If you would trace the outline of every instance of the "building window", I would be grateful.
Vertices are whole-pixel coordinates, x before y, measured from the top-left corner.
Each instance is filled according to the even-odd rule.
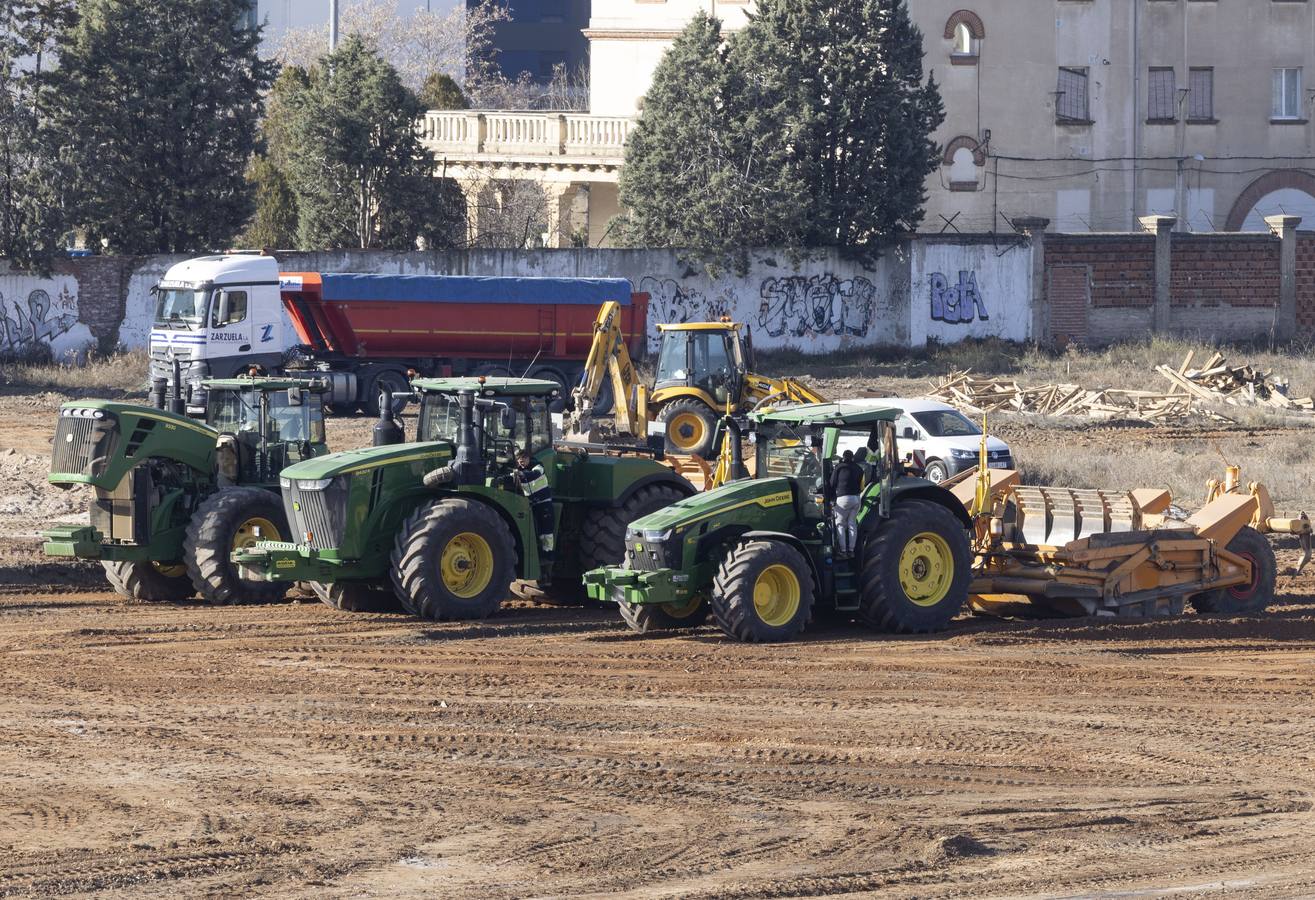
[[[1060,67],[1058,71],[1058,81],[1056,95],[1056,119],[1061,122],[1090,122],[1088,94],[1088,69],[1084,67]]]
[[[1191,68],[1189,74],[1188,120],[1206,122],[1214,120],[1213,105],[1213,68]]]
[[[1172,121],[1176,120],[1175,99],[1175,70],[1170,67],[1153,67],[1149,69],[1148,92],[1148,121]]]
[[[1301,118],[1301,68],[1279,68],[1273,70],[1272,119],[1297,120]]]
[[[947,21],[944,31],[944,38],[953,42],[950,59],[952,65],[975,65],[980,51],[980,42],[985,36],[984,24],[978,15],[970,10],[960,9],[952,14]]]
[[[973,36],[967,24],[962,21],[955,26],[954,49],[955,53],[968,55],[974,53],[973,42]]]

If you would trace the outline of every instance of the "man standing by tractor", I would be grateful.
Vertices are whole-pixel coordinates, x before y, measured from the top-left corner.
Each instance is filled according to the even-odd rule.
[[[830,484],[834,498],[834,523],[838,552],[844,556],[852,555],[857,539],[857,519],[860,503],[863,475],[862,467],[855,460],[852,450],[845,450],[841,459],[832,470]]]
[[[546,561],[553,559],[555,539],[555,521],[551,488],[543,467],[535,463],[528,450],[523,448],[517,452],[514,476],[518,484],[531,503],[536,528],[539,538],[542,558]]]

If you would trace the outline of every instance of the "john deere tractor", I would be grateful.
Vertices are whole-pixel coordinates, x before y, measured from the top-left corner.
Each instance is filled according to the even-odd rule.
[[[199,594],[213,604],[228,604],[243,599],[270,599],[283,593],[285,585],[242,579],[230,560],[231,551],[261,539],[281,539],[289,535],[278,493],[278,472],[286,465],[326,453],[321,396],[327,385],[312,379],[242,377],[205,381],[209,396],[205,423],[185,416],[181,408],[166,411],[164,386],[156,384],[156,406],[100,400],[68,402],[61,407],[54,440],[50,483],[69,488],[79,484],[93,487],[89,525],[58,526],[43,533],[45,553],[52,556],[100,560],[114,589],[125,598],[148,601],[178,601]]]
[[[626,524],[695,492],[690,483],[656,460],[661,451],[583,444],[554,445],[549,405],[560,397],[560,387],[552,381],[510,378],[415,379],[412,384],[420,399],[417,442],[337,453],[292,466],[282,473],[283,498],[296,541],[259,543],[233,556],[246,571],[274,582],[309,581],[326,604],[345,609],[374,608],[394,597],[412,614],[434,620],[480,618],[497,610],[515,580],[537,581],[550,601],[583,601],[582,571],[621,559]],[[514,457],[526,449],[551,485],[554,541],[544,541],[529,500],[514,475]]]
[[[970,579],[972,522],[962,504],[948,490],[905,473],[898,458],[893,423],[900,411],[854,401],[789,407],[749,416],[756,441],[756,475],[678,502],[632,523],[625,537],[625,559],[618,564],[593,570],[584,576],[590,598],[617,603],[624,620],[637,632],[699,625],[710,615],[727,635],[745,641],[781,641],[799,635],[819,607],[851,614],[882,630],[905,633],[943,629],[965,604]],[[841,556],[831,518],[835,498],[828,486],[837,448],[859,446],[856,456],[865,472],[854,554]],[[726,439],[738,440],[738,430],[731,428]]]

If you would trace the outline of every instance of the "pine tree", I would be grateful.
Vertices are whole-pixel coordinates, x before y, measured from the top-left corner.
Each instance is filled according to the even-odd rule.
[[[54,129],[66,136],[71,172],[71,212],[93,242],[106,241],[111,251],[125,253],[188,252],[225,246],[251,216],[252,190],[243,175],[257,143],[263,93],[272,82],[274,66],[258,59],[259,32],[243,26],[247,0],[81,0],[79,23],[57,41],[59,67],[50,74],[51,90],[45,95]]]
[[[239,245],[253,249],[285,249],[297,246],[297,224],[298,220],[296,196],[283,173],[275,166],[267,155],[254,158],[246,176],[254,189],[255,213],[239,239]]]
[[[463,206],[451,202],[452,186],[435,177],[433,156],[420,143],[414,124],[422,109],[416,95],[403,85],[396,70],[358,37],[352,36],[310,71],[306,88],[289,98],[293,126],[286,152],[286,173],[297,196],[299,245],[305,248],[338,247],[413,249],[422,236],[430,246],[448,246],[464,236]]]
[[[637,246],[681,247],[713,269],[726,264],[743,271],[749,247],[768,244],[798,245],[797,227],[807,203],[802,180],[785,165],[791,125],[779,115],[785,105],[757,108],[746,102],[747,89],[740,72],[727,63],[719,22],[700,11],[676,39],[657,67],[637,126],[629,138],[620,183],[621,204],[628,211],[622,227],[622,242]]]
[[[434,72],[427,76],[418,96],[424,109],[451,110],[463,110],[469,108],[469,102],[460,86],[450,75],[440,72]]]

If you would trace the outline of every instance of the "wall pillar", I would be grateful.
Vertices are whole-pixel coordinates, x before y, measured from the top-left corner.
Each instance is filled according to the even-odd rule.
[[[1045,234],[1051,220],[1044,217],[1016,217],[1011,221],[1014,227],[1031,239],[1031,288],[1030,293],[1031,315],[1030,338],[1035,343],[1050,343],[1050,320],[1046,289],[1045,264]]]
[[[1278,303],[1277,329],[1279,335],[1290,338],[1296,334],[1297,327],[1296,300],[1296,230],[1302,220],[1300,216],[1281,215],[1265,216],[1265,221],[1272,234],[1280,238],[1280,291]]]
[[[569,248],[573,246],[573,238],[577,233],[585,235],[587,240],[589,217],[589,186],[576,183],[549,183],[544,186],[548,196],[548,247]]]
[[[1171,320],[1171,276],[1172,252],[1171,235],[1177,221],[1176,216],[1154,215],[1139,217],[1140,225],[1155,236],[1155,276],[1152,324],[1152,332],[1161,333],[1169,331]]]

